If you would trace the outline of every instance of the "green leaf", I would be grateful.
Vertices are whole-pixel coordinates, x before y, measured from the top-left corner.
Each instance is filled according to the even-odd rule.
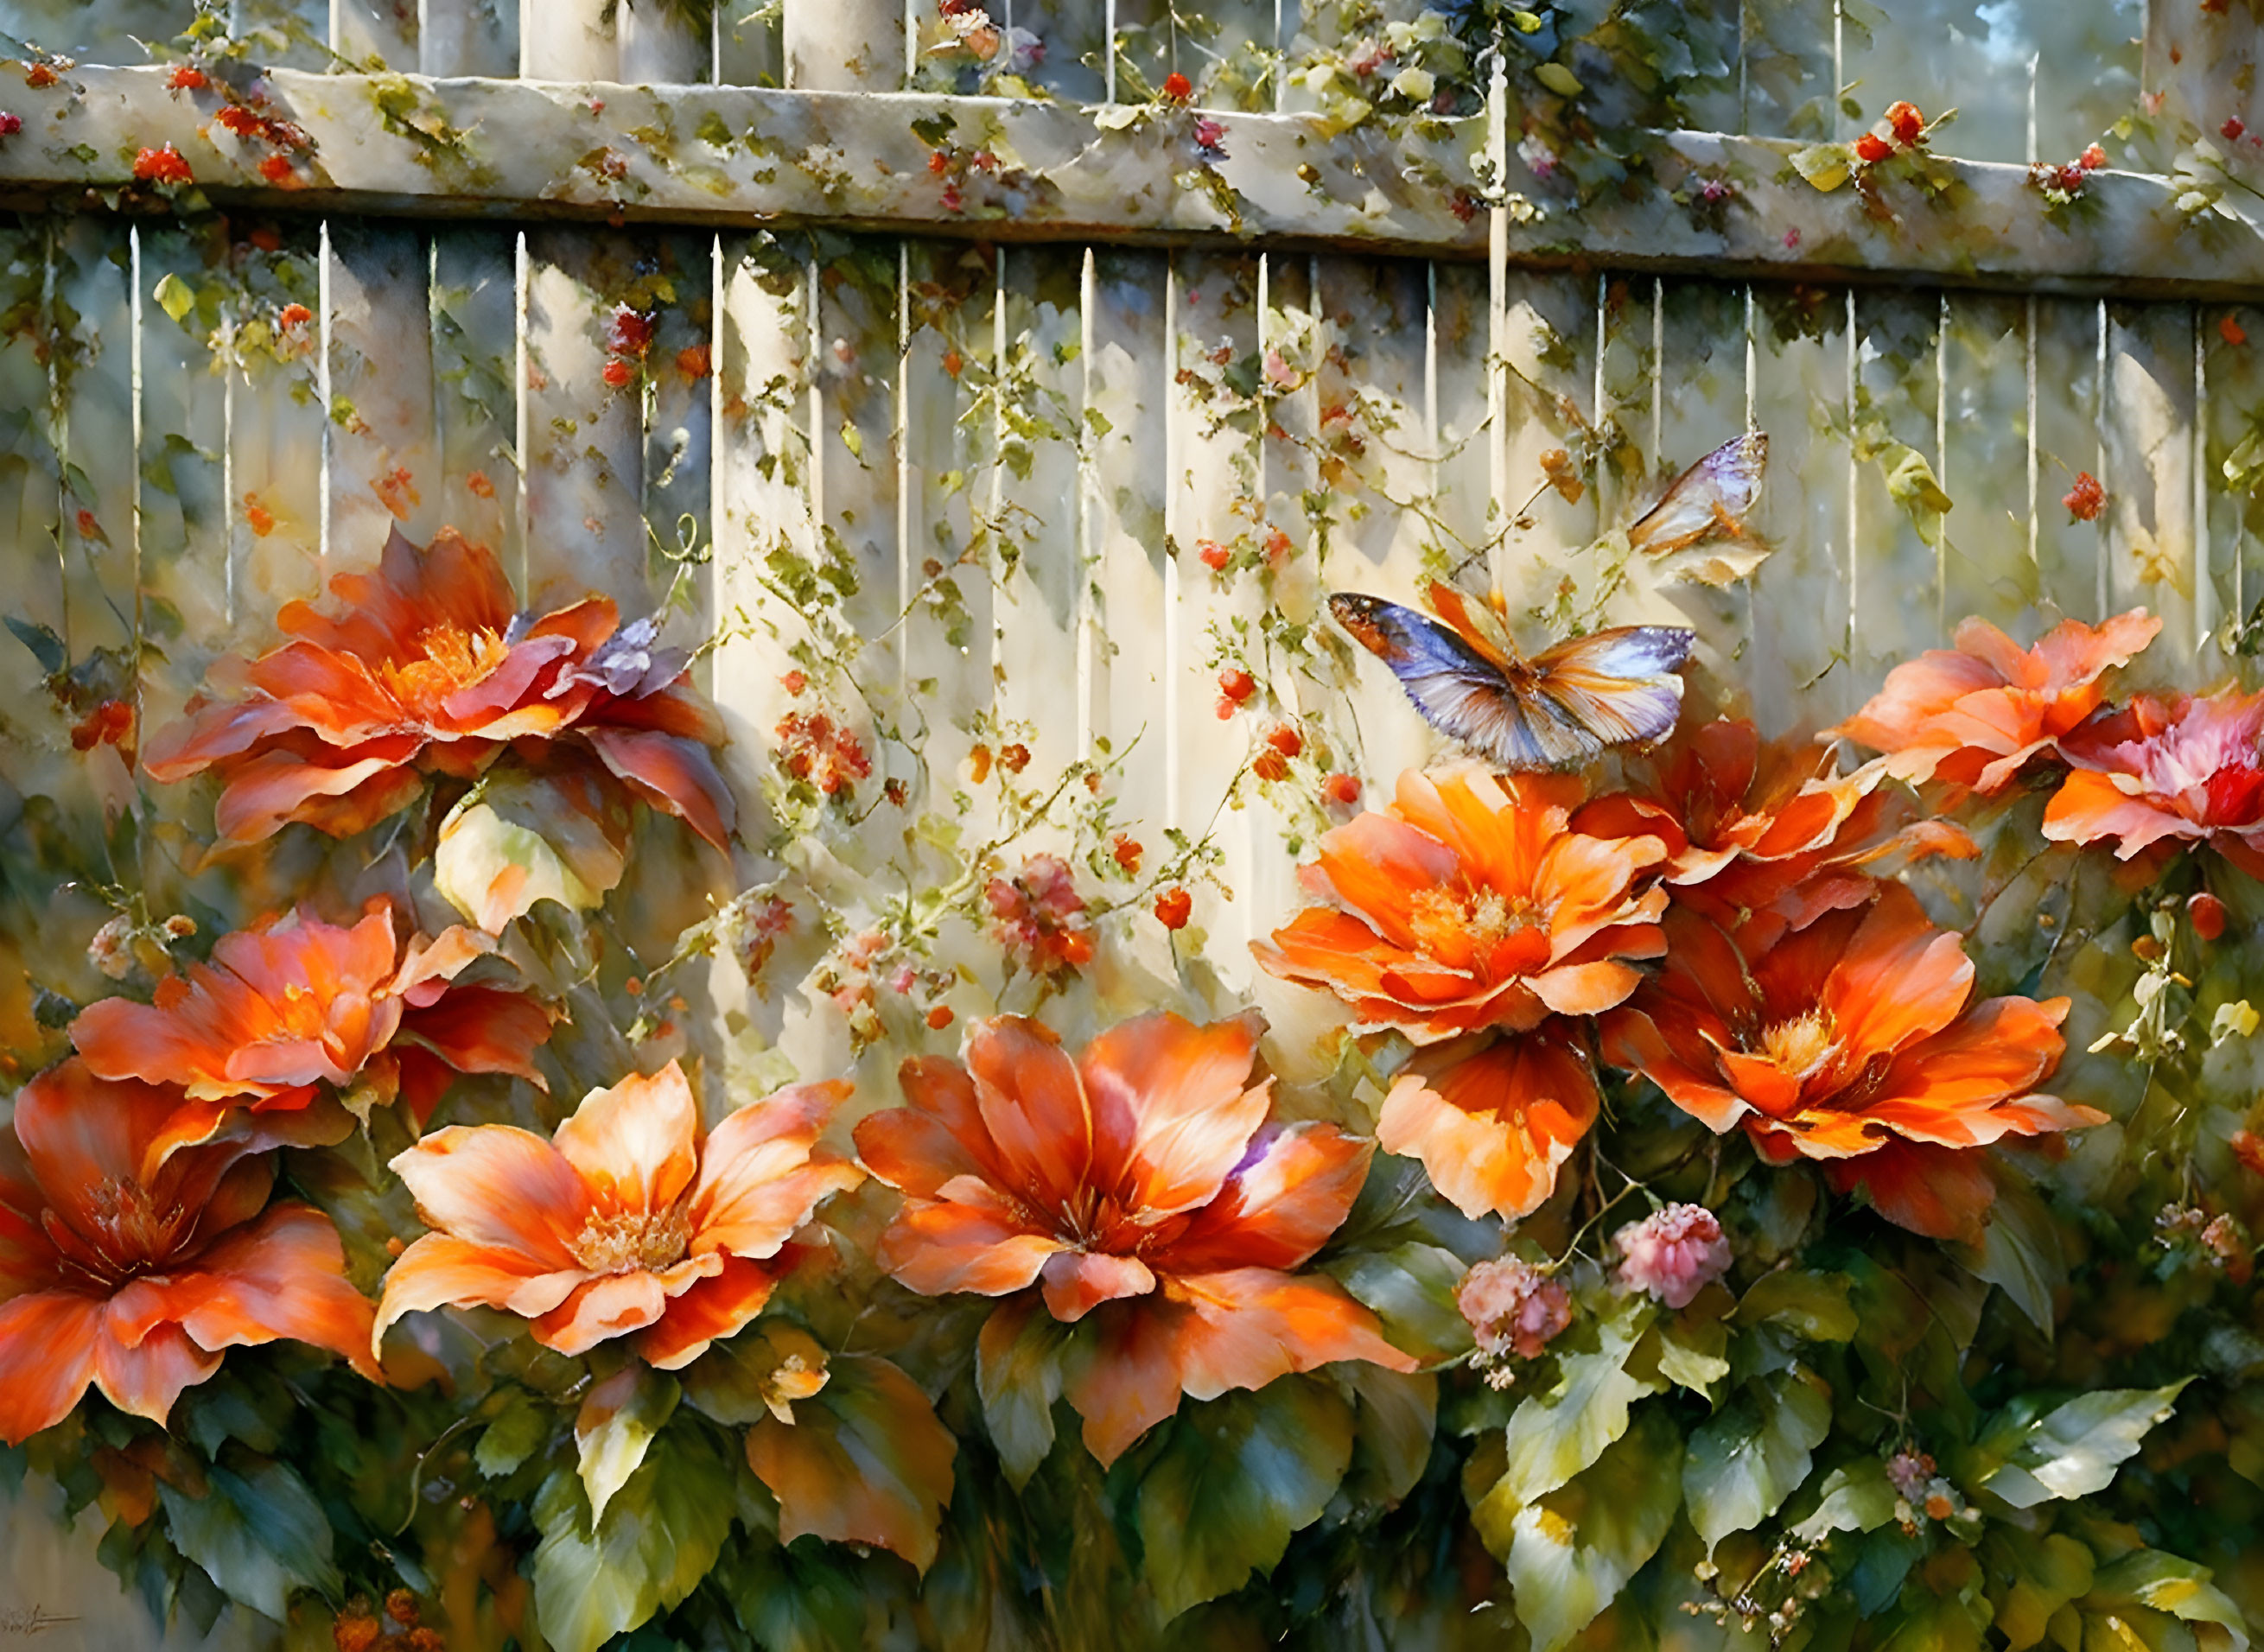
[[[1860,1322],[1848,1300],[1851,1280],[1845,1275],[1785,1270],[1766,1275],[1750,1288],[1739,1303],[1735,1317],[1745,1325],[1774,1322],[1784,1325],[1809,1342],[1847,1342],[1854,1337]]]
[[[2014,1177],[1999,1175],[1998,1196],[1991,1208],[1983,1247],[1958,1246],[1959,1259],[1970,1273],[1999,1287],[2048,1340],[2054,1335],[2054,1293],[2067,1283],[2067,1269],[2058,1232],[2047,1206],[2033,1189]]]
[[[1350,1361],[1332,1367],[1331,1373],[1357,1402],[1353,1456],[1344,1483],[1344,1492],[1356,1503],[1388,1506],[1404,1499],[1419,1481],[1429,1460],[1436,1428],[1439,1384],[1435,1375],[1400,1373],[1365,1361]]]
[[[465,797],[444,821],[432,859],[435,884],[443,896],[480,929],[494,935],[542,899],[549,899],[575,910],[596,907],[620,880],[628,862],[628,822],[623,811],[584,777],[535,775],[501,770]]]
[[[287,1596],[294,1587],[315,1589],[335,1599],[342,1583],[333,1561],[331,1528],[328,1517],[298,1474],[280,1462],[259,1460],[241,1474],[215,1465],[209,1471],[209,1490],[201,1497],[189,1496],[162,1481],[156,1488],[168,1516],[171,1541],[229,1597],[280,1622],[287,1616]]]
[[[1239,1588],[1253,1570],[1268,1570],[1280,1560],[1292,1534],[1320,1518],[1346,1474],[1352,1457],[1353,1422],[1351,1408],[1322,1380],[1284,1377],[1257,1392],[1233,1391],[1213,1401],[1183,1406],[1160,1453],[1150,1465],[1136,1491],[1136,1520],[1145,1554],[1145,1576],[1165,1619]]]
[[[1564,1485],[1593,1463],[1628,1430],[1630,1403],[1665,1385],[1629,1373],[1625,1366],[1651,1317],[1648,1299],[1633,1297],[1619,1314],[1594,1322],[1599,1343],[1593,1351],[1559,1353],[1559,1381],[1547,1393],[1525,1401],[1512,1416],[1507,1429],[1507,1469],[1497,1490],[1516,1507]]]
[[[1808,146],[1795,151],[1789,157],[1791,164],[1803,178],[1821,192],[1829,192],[1836,190],[1847,182],[1850,175],[1850,153],[1847,146],[1836,142]]]
[[[1468,1354],[1474,1344],[1472,1330],[1455,1303],[1455,1289],[1468,1268],[1461,1258],[1441,1246],[1411,1241],[1381,1250],[1356,1251],[1325,1263],[1323,1270],[1339,1281],[1353,1297],[1376,1315],[1385,1337],[1402,1350],[1430,1363]]]
[[[862,434],[853,420],[845,419],[840,427],[840,437],[843,443],[853,457],[862,462],[864,445]]]
[[[176,273],[168,272],[159,279],[153,290],[152,296],[162,310],[176,323],[181,323],[195,305],[196,296],[192,288]]]
[[[1872,1456],[1840,1467],[1826,1476],[1819,1488],[1819,1501],[1814,1512],[1792,1528],[1793,1534],[1804,1543],[1814,1544],[1837,1531],[1872,1532],[1893,1518],[1898,1494],[1886,1474],[1883,1460]]]
[[[1942,518],[1955,503],[1941,487],[1925,455],[1902,443],[1890,441],[1883,446],[1879,456],[1890,496],[1907,511],[1927,545],[1937,544],[1941,531]]]
[[[1532,1652],[1556,1652],[1601,1612],[1664,1541],[1680,1504],[1684,1445],[1663,1408],[1647,1408],[1629,1431],[1573,1481],[1518,1511],[1506,1566],[1515,1593],[1516,1615],[1530,1634]]]
[[[1881,1647],[1881,1652],[1982,1652],[1987,1619],[1985,1606],[1960,1595],[1940,1596],[1916,1585],[1905,1592],[1903,1607]]]
[[[1549,90],[1564,98],[1578,97],[1585,90],[1584,85],[1571,71],[1562,64],[1550,61],[1537,64],[1534,70],[1535,76]]]
[[[577,1470],[563,1466],[553,1472],[537,1496],[533,1514],[543,1536],[533,1558],[533,1599],[540,1627],[553,1652],[592,1652],[608,1639],[681,1602],[713,1566],[729,1528],[736,1503],[728,1464],[702,1439],[664,1435],[652,1443],[642,1463],[611,1500],[604,1519],[592,1524]]]
[[[579,1472],[594,1520],[602,1520],[610,1501],[642,1462],[649,1445],[676,1408],[683,1392],[676,1379],[635,1361],[592,1388],[584,1400],[574,1424]]]
[[[2184,1621],[2216,1624],[2231,1632],[2235,1652],[2245,1652],[2250,1642],[2247,1622],[2237,1605],[2211,1582],[2211,1570],[2164,1552],[2144,1548],[2099,1569],[2082,1604],[2088,1610],[2109,1611],[2119,1605],[2130,1605],[2166,1612]]]
[[[2080,1496],[2104,1489],[2113,1480],[2119,1464],[2137,1453],[2143,1436],[2173,1414],[2175,1400],[2189,1378],[2165,1388],[2145,1390],[2103,1390],[2080,1395],[2022,1428],[2016,1417],[1985,1431],[1980,1448],[1985,1453],[2003,1455],[1999,1466],[1981,1476],[1979,1484],[2015,1508],[2028,1508],[2047,1500]]]
[[[1683,1467],[1683,1489],[1692,1523],[1709,1553],[1728,1533],[1746,1530],[1773,1513],[1806,1478],[1812,1463],[1811,1453],[1829,1431],[1832,1412],[1829,1391],[1818,1379],[1796,1368],[1749,1383],[1721,1413],[1691,1435]]]
[[[680,1374],[686,1400],[704,1414],[728,1426],[743,1426],[769,1417],[789,1425],[796,1421],[792,1404],[819,1391],[831,1378],[825,1350],[803,1329],[783,1322],[765,1324],[715,1345]]]
[[[1661,1374],[1682,1387],[1710,1397],[1712,1387],[1730,1372],[1731,1365],[1727,1358],[1728,1326],[1718,1318],[1706,1317],[1693,1320],[1687,1312],[1661,1319],[1658,1324],[1659,1348],[1658,1368]]]
[[[1070,1337],[1070,1329],[1040,1310],[1036,1298],[1026,1294],[1025,1299],[999,1307],[986,1322],[978,1343],[977,1384],[986,1425],[1010,1484],[1019,1492],[1051,1450],[1056,1435],[1051,1409],[1063,1392],[1063,1376],[1060,1356]]]
[[[2008,1652],[2021,1652],[2043,1640],[2051,1618],[2062,1606],[2088,1592],[2093,1588],[2094,1564],[2091,1549],[2074,1539],[2059,1532],[2033,1534],[2008,1524],[1992,1525],[1983,1550],[1992,1576],[2009,1579],[1996,1606],[1994,1627],[2005,1636]]]
[[[483,1431],[474,1452],[475,1463],[481,1474],[491,1479],[504,1477],[516,1470],[545,1443],[553,1419],[548,1411],[524,1390],[513,1388],[502,1410]]]
[[[10,614],[4,617],[7,628],[33,654],[44,674],[52,677],[62,671],[69,663],[68,650],[61,636],[49,627]]]
[[[790,1425],[768,1416],[757,1422],[745,1439],[749,1465],[780,1502],[780,1534],[786,1542],[807,1534],[889,1548],[924,1572],[934,1559],[942,1509],[950,1501],[956,1441],[940,1422],[924,1392],[889,1361],[868,1354],[834,1358],[826,1385],[796,1409]]]

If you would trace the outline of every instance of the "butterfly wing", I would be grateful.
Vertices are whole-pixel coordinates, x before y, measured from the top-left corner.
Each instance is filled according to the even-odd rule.
[[[1655,506],[1627,530],[1630,545],[1637,550],[1658,556],[1714,537],[1740,538],[1745,531],[1745,518],[1758,497],[1766,463],[1767,439],[1765,432],[1751,431],[1714,450],[1676,478]]]
[[[1512,770],[1554,767],[1592,755],[1595,750],[1555,706],[1540,704],[1516,679],[1526,674],[1521,663],[1497,664],[1478,644],[1440,621],[1411,609],[1354,592],[1332,595],[1330,611],[1342,627],[1390,669],[1416,708],[1433,728]]]
[[[1507,674],[1520,656],[1503,622],[1490,605],[1471,600],[1465,593],[1443,581],[1430,581],[1426,595],[1435,612],[1488,661]]]
[[[1346,631],[1390,668],[1416,707],[1433,727],[1510,771],[1562,767],[1593,757],[1611,744],[1659,738],[1679,714],[1681,683],[1673,670],[1688,653],[1695,634],[1673,627],[1624,627],[1559,643],[1528,663],[1511,658],[1497,665],[1482,641],[1415,611],[1360,594],[1339,593],[1329,598],[1332,612]]]
[[[1552,706],[1564,719],[1603,745],[1656,741],[1672,730],[1679,716],[1684,684],[1676,671],[1694,646],[1695,633],[1681,627],[1619,627],[1564,641],[1536,655],[1527,667],[1531,696]]]

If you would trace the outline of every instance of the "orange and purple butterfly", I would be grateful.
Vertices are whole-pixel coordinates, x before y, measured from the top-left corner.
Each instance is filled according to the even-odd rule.
[[[1680,714],[1684,683],[1676,672],[1694,647],[1695,633],[1685,627],[1644,626],[1615,627],[1559,641],[1527,658],[1510,638],[1498,595],[1489,606],[1440,582],[1433,582],[1427,595],[1440,619],[1361,593],[1332,593],[1330,612],[1348,634],[1390,667],[1419,711],[1433,727],[1508,771],[1556,768],[1586,762],[1612,746],[1657,741],[1671,731]]]
[[[1707,541],[1745,541],[1752,549],[1745,556],[1700,560],[1705,564],[1687,575],[1714,584],[1741,576],[1769,549],[1752,534],[1745,520],[1759,498],[1767,459],[1767,438],[1764,432],[1750,431],[1713,450],[1674,479],[1655,505],[1626,530],[1631,548],[1661,559]],[[1719,571],[1710,565],[1715,560],[1724,563]]]

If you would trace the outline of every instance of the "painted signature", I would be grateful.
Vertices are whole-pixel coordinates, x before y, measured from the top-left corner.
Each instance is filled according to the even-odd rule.
[[[28,1609],[0,1606],[0,1635],[30,1636],[54,1627],[79,1621],[76,1617],[50,1614],[40,1605],[35,1604]]]

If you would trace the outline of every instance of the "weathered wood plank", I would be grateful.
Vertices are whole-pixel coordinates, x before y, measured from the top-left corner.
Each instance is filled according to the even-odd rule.
[[[280,192],[259,178],[250,148],[210,136],[196,107],[165,92],[162,69],[87,68],[21,99],[27,131],[0,152],[0,193],[21,201],[127,185],[135,146],[173,141],[214,200],[387,214],[620,219],[746,225],[804,221],[1022,240],[1098,237],[1350,247],[1477,258],[1485,250],[1487,225],[1455,209],[1474,193],[1484,120],[1458,118],[1397,138],[1363,128],[1326,143],[1309,116],[1222,112],[1225,198],[1177,184],[1190,158],[1175,120],[1104,131],[1092,112],[1067,104],[906,97],[876,104],[837,92],[408,80],[420,106],[414,123],[399,114],[399,82],[274,71],[274,103],[315,140],[314,182]],[[1682,133],[1663,137],[1651,169],[1659,192],[1508,225],[1511,261],[1535,268],[1582,264],[1810,280],[1825,278],[2233,299],[2264,277],[2264,231],[2248,219],[2185,220],[2167,180],[2108,170],[2090,176],[2082,214],[2053,214],[2021,165],[1952,162],[1948,208],[1927,206],[1909,184],[1886,185],[1887,214],[1871,215],[1853,189],[1820,193],[1791,171],[1787,141]],[[1018,160],[954,192],[939,188],[914,124],[949,118],[954,143]],[[1697,177],[1746,179],[1718,221],[1665,198]]]

